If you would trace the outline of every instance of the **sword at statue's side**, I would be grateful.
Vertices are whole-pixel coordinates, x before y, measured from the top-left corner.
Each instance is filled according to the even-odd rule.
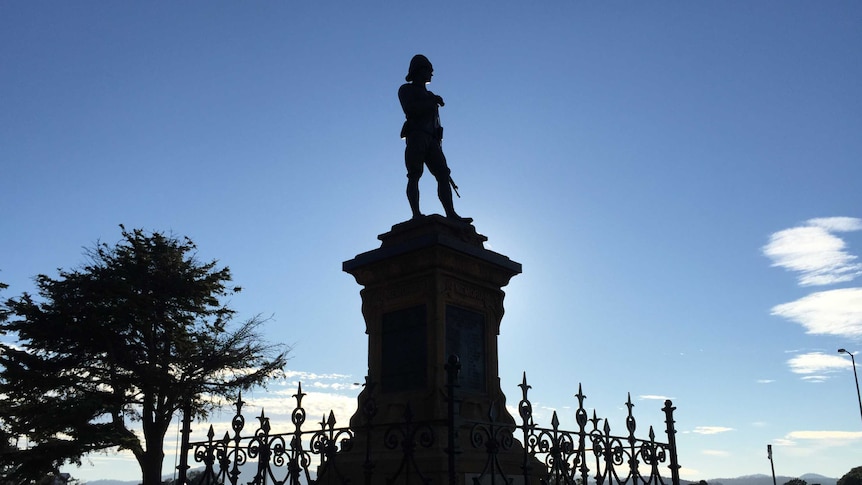
[[[456,195],[460,198],[460,195],[458,191],[458,187],[455,183],[450,174],[449,178],[449,182],[451,186],[454,190]]]

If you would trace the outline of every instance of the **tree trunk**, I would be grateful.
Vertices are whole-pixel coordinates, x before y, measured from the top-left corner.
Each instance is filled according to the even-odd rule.
[[[144,437],[145,449],[140,460],[139,460],[143,474],[143,480],[142,485],[160,485],[162,480],[162,470],[164,458],[164,437],[166,433],[169,421],[163,423],[161,420],[153,419],[152,406],[145,402],[143,415],[142,425]]]
[[[149,447],[140,461],[143,476],[142,485],[161,485],[162,479],[162,467],[164,458],[164,454],[161,446],[153,447]]]

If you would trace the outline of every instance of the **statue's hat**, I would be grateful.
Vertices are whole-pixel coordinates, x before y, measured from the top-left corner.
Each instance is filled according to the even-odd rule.
[[[425,55],[417,54],[411,60],[406,78],[405,78],[407,82],[412,82],[414,76],[418,70],[426,66],[433,69],[432,65]]]

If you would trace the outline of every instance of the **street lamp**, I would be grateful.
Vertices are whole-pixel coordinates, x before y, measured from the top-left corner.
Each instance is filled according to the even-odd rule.
[[[767,446],[768,458],[770,462],[772,471],[773,485],[777,485],[774,466],[772,449],[772,445],[768,444]]]
[[[838,353],[847,354],[851,357],[851,359],[854,375],[856,385],[857,393],[857,398],[859,403],[860,411],[860,417],[862,417],[862,394],[860,394],[860,390],[858,377],[856,369],[855,360],[854,355],[845,349],[841,348],[842,349],[838,349]]]

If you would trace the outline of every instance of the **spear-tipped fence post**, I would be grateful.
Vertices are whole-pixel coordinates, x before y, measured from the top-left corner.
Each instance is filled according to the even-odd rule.
[[[528,392],[531,387],[527,382],[526,376],[526,372],[522,373],[522,383],[517,386],[521,388],[522,394],[522,398],[518,405],[523,435],[523,457],[521,466],[524,484],[527,484],[531,482],[530,478],[532,474],[532,461],[534,448],[530,438],[533,434],[535,427],[532,415],[532,405],[528,398]]]
[[[178,485],[187,485],[187,470],[190,468],[188,464],[188,454],[190,450],[191,417],[191,399],[187,397],[182,407],[183,417],[181,435],[180,461],[177,467],[178,471]]]
[[[666,400],[663,410],[666,416],[666,431],[668,438],[668,444],[670,451],[670,463],[669,467],[671,470],[673,485],[679,485],[680,483],[679,470],[680,466],[678,462],[677,450],[675,437],[676,431],[674,425],[673,412],[676,408],[672,404],[672,400]]]

